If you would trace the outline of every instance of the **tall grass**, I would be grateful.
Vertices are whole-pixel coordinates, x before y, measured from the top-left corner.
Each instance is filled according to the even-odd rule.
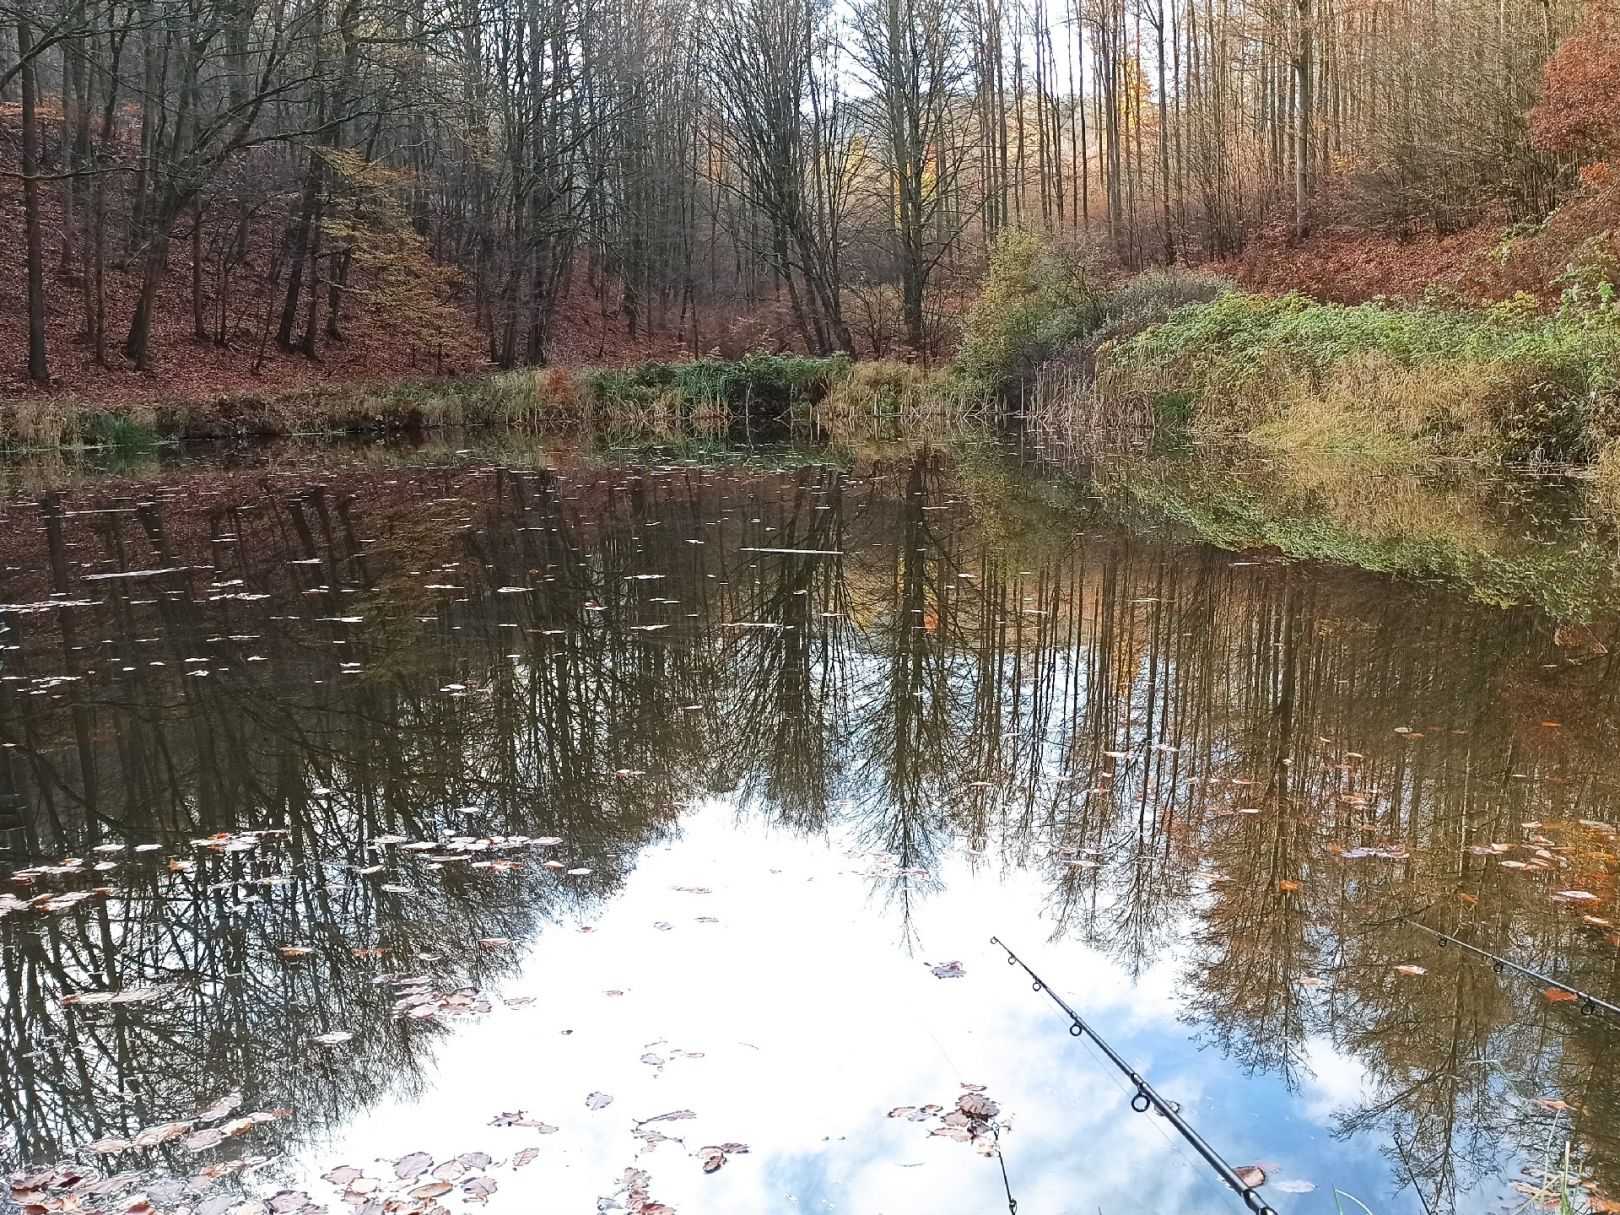
[[[1568,315],[1538,315],[1514,304],[1489,310],[1323,304],[1295,295],[1274,298],[1233,292],[1177,311],[1165,321],[1100,352],[1096,388],[1104,408],[1124,414],[1185,412],[1194,431],[1211,436],[1247,435],[1282,447],[1320,450],[1405,451],[1510,459],[1584,460],[1593,458],[1620,430],[1620,327]]]

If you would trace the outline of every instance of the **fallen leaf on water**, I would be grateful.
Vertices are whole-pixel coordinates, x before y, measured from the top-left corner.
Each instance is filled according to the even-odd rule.
[[[697,1115],[693,1110],[683,1109],[662,1114],[649,1118],[640,1120],[639,1125],[645,1125],[658,1122],[696,1119]]]
[[[409,1191],[410,1197],[418,1199],[429,1199],[436,1198],[450,1192],[454,1188],[450,1182],[442,1181],[431,1181]]]
[[[522,1167],[532,1162],[538,1156],[539,1148],[527,1147],[518,1152],[514,1157],[511,1164],[514,1169]]]
[[[185,1147],[192,1152],[199,1152],[218,1144],[226,1137],[224,1131],[219,1128],[208,1128],[196,1132],[186,1137],[183,1142]]]
[[[1425,967],[1409,964],[1395,965],[1393,968],[1397,973],[1410,976],[1419,976],[1424,975],[1428,972]]]
[[[427,1152],[417,1151],[403,1156],[394,1162],[394,1169],[397,1177],[403,1180],[410,1180],[419,1176],[431,1166],[433,1159]]]
[[[196,1115],[196,1121],[200,1123],[212,1122],[225,1117],[238,1108],[242,1101],[242,1091],[236,1090],[222,1098]]]
[[[1257,1188],[1266,1184],[1267,1176],[1264,1170],[1254,1164],[1235,1168],[1234,1173],[1243,1185],[1249,1188]]]
[[[965,975],[965,969],[960,961],[953,961],[933,966],[930,971],[935,977],[943,979],[948,978],[961,977]]]
[[[324,1045],[334,1045],[349,1041],[353,1037],[352,1033],[341,1031],[333,1031],[315,1036],[312,1041]]]
[[[1552,1111],[1567,1111],[1573,1108],[1569,1103],[1561,1099],[1543,1097],[1534,1099],[1534,1104]]]
[[[1314,1183],[1305,1180],[1292,1179],[1276,1182],[1273,1188],[1281,1192],[1300,1194],[1313,1192],[1316,1188]]]
[[[588,1109],[595,1110],[601,1109],[612,1103],[613,1099],[611,1095],[600,1092],[591,1092],[585,1100],[585,1104]]]
[[[362,1171],[350,1165],[345,1165],[337,1167],[322,1175],[322,1179],[335,1186],[346,1188],[362,1176]]]
[[[1579,890],[1567,890],[1556,892],[1553,897],[1560,900],[1573,902],[1596,901],[1598,896],[1590,892]]]
[[[957,1102],[957,1109],[970,1117],[987,1120],[995,1117],[1000,1111],[999,1104],[977,1092],[970,1092],[962,1095]]]
[[[1578,997],[1573,993],[1557,988],[1548,988],[1543,995],[1547,1001],[1557,1003],[1578,1001]]]
[[[483,1203],[496,1191],[497,1187],[495,1180],[487,1177],[479,1176],[466,1179],[462,1184],[463,1191],[470,1200]]]
[[[1284,892],[1296,892],[1302,890],[1302,883],[1296,880],[1284,879],[1278,881],[1277,886],[1279,891]]]

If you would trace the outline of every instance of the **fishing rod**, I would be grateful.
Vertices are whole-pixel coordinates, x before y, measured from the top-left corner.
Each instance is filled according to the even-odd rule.
[[[1448,934],[1432,928],[1414,919],[1403,917],[1404,922],[1437,938],[1441,946],[1454,944],[1491,962],[1494,971],[1499,974],[1508,969],[1569,994],[1580,1002],[1580,1011],[1587,1016],[1601,1010],[1620,1018],[1620,1007],[1581,991],[1547,975],[1520,965]]]
[[[1231,1189],[1237,1193],[1253,1215],[1277,1215],[1274,1210],[1198,1133],[1180,1114],[1178,1105],[1164,1098],[1082,1019],[1079,1014],[1052,989],[997,936],[989,939],[1006,952],[1008,964],[1020,966],[1033,981],[1033,991],[1046,993],[1071,1020],[1069,1033],[1079,1039],[1089,1034],[1093,1041],[1137,1089],[1130,1102],[1133,1112],[1144,1113],[1152,1109],[1164,1117]]]

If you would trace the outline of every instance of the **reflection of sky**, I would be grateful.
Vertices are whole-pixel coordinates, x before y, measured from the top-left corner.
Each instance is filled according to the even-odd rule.
[[[522,1170],[500,1169],[491,1211],[593,1211],[631,1164],[651,1173],[653,1197],[684,1212],[847,1211],[997,1211],[1007,1207],[997,1164],[962,1144],[928,1136],[929,1124],[887,1119],[891,1106],[954,1102],[964,1081],[985,1084],[1012,1124],[1003,1142],[1013,1192],[1025,1215],[1130,1210],[1190,1212],[1242,1210],[1161,1119],[1129,1112],[1125,1084],[1092,1049],[1072,1041],[1060,1013],[987,943],[992,931],[1006,938],[1237,1165],[1266,1162],[1276,1182],[1313,1182],[1315,1193],[1266,1192],[1279,1212],[1331,1211],[1333,1186],[1358,1194],[1381,1214],[1419,1209],[1414,1196],[1385,1194],[1390,1171],[1375,1141],[1331,1138],[1333,1111],[1364,1095],[1358,1067],[1318,1038],[1309,1043],[1314,1075],[1292,1096],[1275,1078],[1241,1076],[1217,1051],[1196,1049],[1178,1016],[1177,956],[1164,955],[1131,985],[1118,965],[1080,945],[1048,946],[1039,878],[1023,871],[996,877],[947,861],[948,896],[918,900],[913,955],[896,945],[893,921],[871,914],[883,893],[840,848],[752,825],[727,804],[712,804],[690,814],[680,839],[647,852],[589,934],[568,923],[543,932],[502,996],[534,998],[443,1036],[435,1071],[417,1098],[392,1100],[358,1115],[322,1150],[295,1164],[314,1193],[324,1169],[426,1150],[439,1158],[480,1149],[502,1160],[533,1144],[540,1156]],[[690,1108],[697,1119],[653,1124],[680,1139],[637,1154],[633,1120]],[[753,1148],[708,1177],[688,1150],[734,1139]],[[517,1110],[561,1128],[555,1135],[489,1124],[499,1112]],[[936,980],[925,963],[963,961],[966,978]],[[586,1110],[590,1092],[612,1094],[610,1107]],[[662,1070],[640,1061],[650,1051],[668,1060]]]

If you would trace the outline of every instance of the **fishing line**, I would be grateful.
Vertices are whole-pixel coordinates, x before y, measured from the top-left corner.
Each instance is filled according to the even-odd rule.
[[[1002,1177],[1010,1215],[1017,1215],[1018,1203],[1012,1192],[1004,1157],[1000,1142],[1000,1127],[992,1120],[989,1124],[995,1144],[995,1153]],[[914,1010],[912,1019],[928,1036],[949,1067],[957,1076],[959,1083],[966,1083],[963,1079],[963,1073],[928,1024]]]
[[[1202,1137],[1180,1114],[1178,1105],[1164,1098],[1120,1055],[1088,1025],[1078,1013],[1000,939],[993,936],[990,941],[1004,950],[1009,965],[1018,965],[1032,979],[1034,991],[1045,993],[1070,1017],[1070,1035],[1083,1039],[1087,1036],[1136,1090],[1129,1103],[1134,1112],[1144,1113],[1154,1109],[1166,1119],[1228,1186],[1239,1196],[1252,1215],[1277,1215],[1274,1210]]]
[[[1499,975],[1509,968],[1521,975],[1563,992],[1579,1002],[1582,1015],[1591,1015],[1600,1010],[1620,1019],[1620,1007],[1584,992],[1542,973],[1520,965],[1448,934],[1432,928],[1412,918],[1403,917],[1403,922],[1437,938],[1442,948],[1449,944],[1454,944],[1491,962],[1493,970]]]

